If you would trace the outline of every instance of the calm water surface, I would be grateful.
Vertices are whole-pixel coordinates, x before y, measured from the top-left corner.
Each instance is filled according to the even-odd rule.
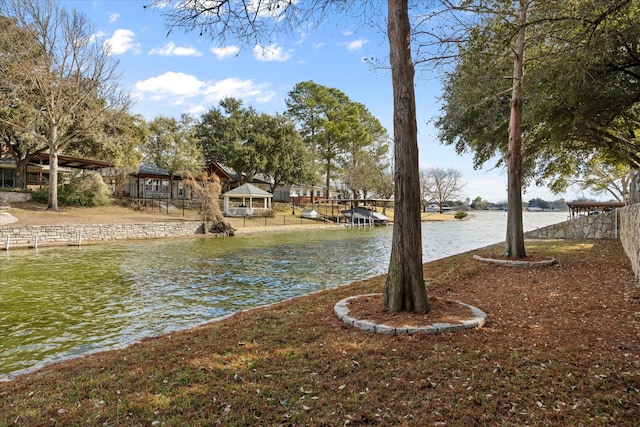
[[[0,254],[0,375],[14,373],[104,348],[129,344],[143,338],[190,327],[223,315],[324,289],[386,272],[390,253],[392,226],[372,229],[346,229],[308,232],[242,235],[231,238],[201,238],[97,245],[78,248],[63,247],[34,250],[12,250]],[[481,212],[470,220],[424,223],[422,229],[425,262],[503,241],[506,230],[506,212]],[[524,212],[524,228],[528,230],[566,220],[567,213],[532,213]]]

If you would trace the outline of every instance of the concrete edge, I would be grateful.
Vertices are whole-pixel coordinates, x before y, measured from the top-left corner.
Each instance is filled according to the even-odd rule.
[[[496,264],[507,266],[528,267],[534,267],[549,266],[553,265],[558,264],[558,260],[552,257],[546,260],[540,261],[534,261],[512,260],[495,259],[482,257],[478,255],[473,255],[473,259],[483,262],[491,263]]]
[[[357,319],[351,316],[348,307],[348,301],[362,297],[374,296],[381,295],[378,293],[351,296],[337,302],[334,306],[334,312],[340,320],[349,325],[370,333],[377,334],[400,335],[405,334],[412,335],[420,333],[429,334],[434,334],[444,332],[452,332],[483,327],[486,323],[487,316],[485,312],[478,308],[459,301],[452,301],[458,304],[465,306],[471,309],[473,317],[464,320],[459,323],[437,323],[421,326],[410,326],[396,327],[383,324],[377,324],[369,320],[361,319]]]

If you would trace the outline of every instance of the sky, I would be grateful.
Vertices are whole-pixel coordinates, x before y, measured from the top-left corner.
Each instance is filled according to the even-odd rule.
[[[220,100],[226,97],[238,98],[258,111],[271,114],[286,111],[285,98],[298,82],[308,81],[339,89],[353,101],[363,103],[393,136],[393,102],[390,70],[371,67],[370,57],[387,62],[388,42],[384,33],[347,20],[327,22],[315,29],[274,38],[268,48],[245,46],[228,39],[224,46],[220,41],[177,30],[168,33],[162,10],[151,10],[143,8],[152,0],[57,0],[64,6],[84,13],[92,24],[96,38],[110,46],[112,55],[119,62],[120,84],[131,96],[134,101],[132,112],[150,120],[160,115],[178,117],[184,113],[198,117],[209,109],[217,107]],[[486,201],[497,203],[507,201],[507,170],[493,168],[495,162],[486,164],[481,170],[474,170],[471,154],[458,155],[453,147],[441,144],[432,123],[439,113],[440,75],[424,75],[417,70],[415,86],[418,122],[419,158],[420,168],[440,167],[444,169],[453,168],[461,173],[464,184],[459,199],[482,197]],[[562,197],[569,201],[593,195],[571,190],[558,196],[546,188],[533,186],[523,190],[523,202],[533,199],[556,200]]]

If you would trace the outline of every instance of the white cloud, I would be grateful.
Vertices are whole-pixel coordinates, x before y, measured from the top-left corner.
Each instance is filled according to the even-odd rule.
[[[251,80],[242,80],[235,78],[229,78],[217,81],[203,81],[194,76],[185,73],[169,71],[161,75],[137,82],[134,86],[133,96],[139,101],[151,101],[157,104],[166,103],[167,106],[174,106],[187,105],[189,114],[203,110],[202,105],[211,106],[226,97],[231,97],[259,102],[267,102],[276,94],[269,89],[269,84],[258,84]]]
[[[162,75],[150,78],[146,80],[137,82],[134,86],[134,95],[138,98],[148,98],[154,101],[170,100],[174,105],[183,103],[184,100],[195,97],[202,93],[205,83],[199,80],[194,76],[183,73],[178,73],[169,71]]]
[[[240,50],[238,46],[232,45],[233,46],[219,47],[215,47],[210,49],[211,52],[220,60],[236,55]]]
[[[298,30],[299,38],[299,40],[293,43],[296,45],[302,44],[308,37],[309,34],[308,33],[304,31]]]
[[[97,31],[99,32],[93,33],[90,37],[90,41],[93,43],[98,41],[98,40],[103,38],[106,34],[102,31]]]
[[[351,41],[346,43],[347,49],[350,51],[355,51],[360,49],[366,44],[370,41],[369,40],[365,38],[359,38],[359,39]]]
[[[258,96],[255,98],[258,103],[265,103],[269,102],[276,96],[276,92],[274,91],[267,91],[262,94],[263,95]]]
[[[201,105],[196,105],[191,107],[187,109],[186,114],[193,116],[198,116],[204,113],[208,109],[205,106],[200,104]]]
[[[169,42],[164,46],[157,49],[155,48],[149,51],[148,55],[174,56],[190,56],[199,57],[203,54],[195,48],[191,47],[184,47],[176,46],[174,42]]]
[[[171,7],[171,0],[161,0],[163,1],[158,0],[152,4],[152,7],[158,9],[163,9],[169,7]]]
[[[211,103],[216,102],[226,97],[231,97],[243,99],[254,99],[258,100],[270,93],[267,89],[268,85],[266,84],[255,84],[252,79],[246,80],[241,80],[233,77],[214,82],[209,82],[204,92],[205,99]]]
[[[291,54],[290,51],[284,51],[282,47],[278,47],[275,43],[265,47],[255,45],[253,52],[254,58],[260,61],[271,61],[284,62],[291,58]]]
[[[130,51],[136,54],[140,52],[140,44],[135,42],[134,43],[135,34],[133,31],[126,29],[119,29],[114,32],[111,38],[105,41],[105,43],[110,49],[111,54],[117,55],[125,53]]]

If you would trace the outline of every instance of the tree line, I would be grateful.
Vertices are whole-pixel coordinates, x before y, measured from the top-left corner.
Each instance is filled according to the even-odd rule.
[[[420,35],[427,45],[431,42],[430,60],[449,65],[443,75],[443,112],[436,122],[442,141],[455,147],[457,152],[473,152],[476,168],[490,162],[508,170],[508,211],[506,253],[516,258],[525,257],[522,223],[522,186],[527,183],[545,184],[557,192],[563,191],[579,176],[590,172],[594,166],[621,167],[629,171],[640,167],[638,104],[640,68],[638,15],[640,4],[632,0],[601,0],[554,2],[519,0],[515,2],[496,1],[444,2],[435,15],[443,25]]]
[[[389,156],[390,140],[387,131],[363,104],[352,101],[343,91],[307,81],[299,83],[290,91],[286,100],[287,112],[271,114],[263,113],[235,98],[225,98],[198,118],[183,114],[180,118],[160,116],[149,121],[130,112],[130,99],[118,86],[117,64],[109,54],[108,48],[93,41],[91,24],[85,17],[51,2],[28,2],[10,0],[0,10],[0,83],[4,95],[0,100],[0,142],[16,163],[14,182],[17,187],[26,187],[26,165],[41,153],[48,153],[50,160],[49,191],[49,209],[57,211],[57,156],[61,154],[113,162],[116,172],[116,192],[120,194],[125,179],[143,161],[168,171],[171,181],[177,175],[187,173],[195,175],[209,162],[216,162],[234,170],[242,180],[251,180],[258,175],[269,183],[273,192],[279,185],[314,184],[323,180],[328,189],[331,180],[340,180],[355,198],[364,198],[376,193],[390,198],[393,190]]]

